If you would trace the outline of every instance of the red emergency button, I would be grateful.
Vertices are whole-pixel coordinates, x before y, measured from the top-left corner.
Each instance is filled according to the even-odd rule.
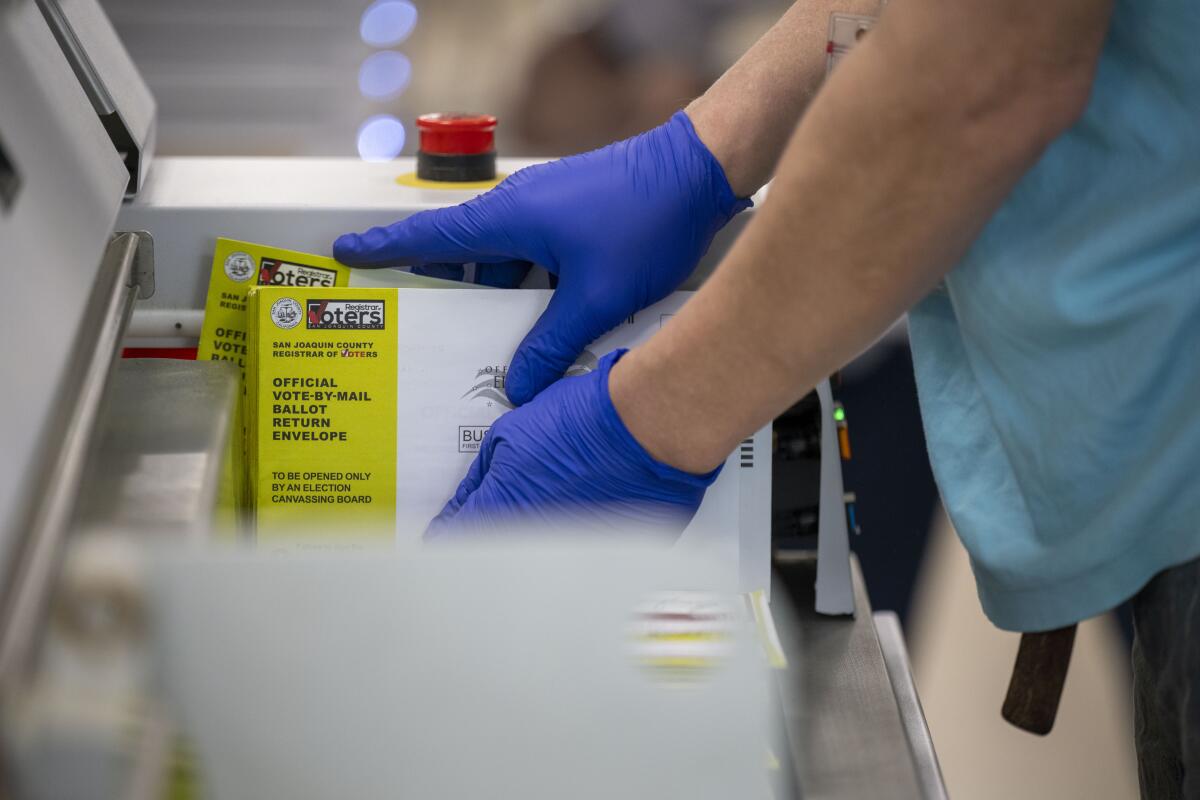
[[[417,118],[420,141],[417,157],[417,178],[428,181],[459,183],[493,181],[496,176],[496,156],[494,137],[497,120],[495,116],[483,114],[426,114]]]
[[[476,155],[494,151],[494,134],[497,124],[497,117],[485,114],[451,114],[435,113],[419,116],[416,122],[420,138],[419,148],[422,152],[438,155]]]

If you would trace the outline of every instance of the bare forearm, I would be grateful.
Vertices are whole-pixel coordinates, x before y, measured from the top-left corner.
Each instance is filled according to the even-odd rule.
[[[631,431],[656,457],[692,472],[703,472],[720,463],[741,438],[774,417],[813,385],[864,348],[950,269],[1015,183],[1045,147],[1082,109],[1108,18],[1107,0],[1067,0],[1054,6],[1069,42],[1022,27],[1047,8],[1034,0],[968,4],[937,0],[910,1],[896,5],[839,69],[811,107],[786,149],[769,199],[707,285],[662,332],[616,365],[610,385],[615,406]],[[936,25],[967,32],[956,45],[947,46]]]
[[[825,49],[830,15],[834,12],[873,15],[879,11],[879,0],[799,0],[759,41],[702,96],[688,106],[687,111],[700,136],[721,163],[737,196],[749,196],[768,180],[799,118],[825,77],[826,57]]]

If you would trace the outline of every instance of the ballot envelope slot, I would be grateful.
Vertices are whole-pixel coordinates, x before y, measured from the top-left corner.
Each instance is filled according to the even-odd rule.
[[[21,187],[21,177],[9,155],[2,136],[0,136],[0,213],[8,213],[15,203]]]

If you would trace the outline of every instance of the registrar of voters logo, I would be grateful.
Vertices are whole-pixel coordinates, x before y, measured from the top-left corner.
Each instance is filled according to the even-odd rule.
[[[385,326],[385,303],[381,300],[333,300],[311,299],[306,302],[306,327],[311,330],[383,330]]]
[[[274,324],[281,329],[290,329],[296,327],[299,323],[303,313],[299,302],[291,298],[281,298],[273,303],[270,310],[270,316]]]
[[[298,287],[312,286],[317,287],[334,287],[337,274],[334,270],[296,264],[263,257],[259,270],[258,285]]]
[[[255,272],[254,259],[247,253],[239,251],[228,255],[224,262],[224,271],[229,279],[240,283],[249,280]]]

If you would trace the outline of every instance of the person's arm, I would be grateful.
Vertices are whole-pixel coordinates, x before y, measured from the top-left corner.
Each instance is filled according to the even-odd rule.
[[[827,59],[826,46],[831,15],[835,13],[877,16],[883,4],[877,0],[798,0],[783,17],[734,64],[708,91],[685,108],[699,135],[721,164],[736,194],[747,197],[766,183],[804,110],[825,80]]]
[[[818,85],[825,61],[823,40],[830,10],[852,11],[875,5],[876,0],[802,0],[687,113],[680,112],[658,128],[599,150],[521,169],[491,190],[461,205],[421,212],[390,225],[338,237],[332,248],[335,258],[351,267],[370,268],[405,265],[429,272],[470,262],[486,266],[479,273],[520,278],[529,263],[537,263],[560,280],[548,308],[513,354],[505,387],[511,402],[524,405],[561,376],[589,343],[634,313],[665,297],[690,275],[719,230],[750,202],[742,198],[765,181],[804,105]],[[722,105],[738,111],[738,118],[717,113]]]
[[[817,382],[861,351],[951,268],[1021,176],[1085,108],[1111,11],[1111,0],[993,0],[965,3],[954,0],[903,0],[890,6],[870,35],[843,62],[806,113],[784,153],[769,198],[715,274],[665,329],[613,366],[609,386],[614,406],[631,433],[656,459],[689,472],[704,473],[719,465],[742,438],[777,415]]]

